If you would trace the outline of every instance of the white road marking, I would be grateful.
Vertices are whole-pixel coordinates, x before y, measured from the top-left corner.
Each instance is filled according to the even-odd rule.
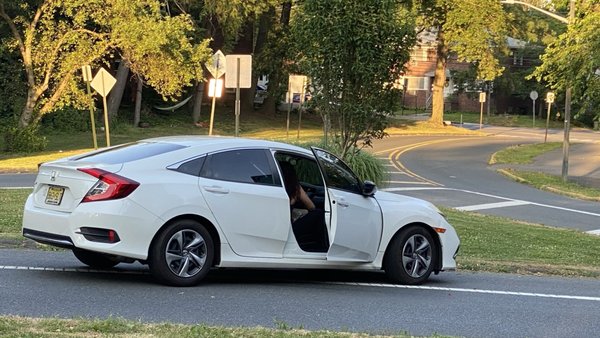
[[[512,200],[514,201],[509,201],[493,203],[490,203],[475,205],[461,207],[457,207],[454,209],[461,211],[472,211],[489,209],[515,206],[526,205],[530,204],[530,202],[523,201],[517,200]]]
[[[0,187],[0,189],[9,190],[15,190],[28,189],[32,189],[33,187],[34,186],[30,186],[28,187]]]
[[[478,289],[456,288],[426,286],[404,285],[377,283],[345,282],[322,282],[322,284],[357,286],[390,288],[407,289],[430,290],[436,291],[473,293],[503,295],[529,297],[549,298],[560,299],[576,300],[595,301],[600,302],[600,297],[551,294],[524,292],[507,291]],[[108,270],[99,270],[84,268],[59,268],[39,267],[17,266],[0,266],[0,270],[16,270],[39,271],[64,272],[103,273],[142,275],[148,274],[147,271]]]
[[[41,267],[17,266],[0,266],[0,270],[17,270],[40,271],[67,272],[90,273],[102,273],[125,274],[131,274],[135,275],[148,274],[148,271],[138,271],[116,270],[100,270],[88,268],[63,268]]]
[[[408,177],[408,174],[404,172],[398,171],[387,171],[384,173],[389,174],[407,175]]]
[[[473,293],[490,294],[528,297],[551,298],[557,299],[580,300],[600,302],[600,297],[567,295],[524,292],[477,289],[458,288],[440,287],[425,286],[405,285],[387,284],[375,283],[358,283],[336,282],[329,282],[329,284],[346,285],[358,286],[377,287],[395,288],[404,289],[415,289],[426,290],[443,291],[447,292],[449,291],[458,292]]]
[[[595,235],[600,235],[600,229],[596,230],[587,231],[586,233],[592,234]]]
[[[396,191],[407,191],[430,190],[445,190],[462,192],[472,194],[489,197],[495,198],[507,201],[521,201],[510,198],[489,194],[483,193],[467,190],[450,188],[442,187],[402,187],[400,188],[394,188],[380,189],[383,191],[393,192]],[[600,217],[600,213],[596,213],[568,208],[551,205],[544,204],[530,201],[524,201],[522,202],[527,202],[531,205],[533,205],[552,209],[565,211],[597,217]]]
[[[426,185],[431,185],[431,183],[427,182],[406,181],[405,181],[388,181],[385,183],[394,184],[409,184]],[[380,189],[382,190],[386,190],[387,192],[387,189]]]

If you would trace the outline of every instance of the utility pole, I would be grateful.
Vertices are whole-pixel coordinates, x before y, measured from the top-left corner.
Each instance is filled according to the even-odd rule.
[[[565,94],[565,106],[564,129],[563,150],[562,173],[561,171],[562,181],[565,182],[568,180],[569,152],[570,142],[569,140],[570,136],[570,129],[571,107],[572,84],[568,82]],[[570,6],[569,17],[567,25],[572,24],[575,16],[575,4],[574,0],[569,0]]]

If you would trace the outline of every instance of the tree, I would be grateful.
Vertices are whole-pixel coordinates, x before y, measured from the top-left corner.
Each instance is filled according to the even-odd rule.
[[[398,77],[409,57],[409,50],[415,42],[415,30],[407,10],[394,0],[306,0],[299,3],[293,22],[294,40],[297,44],[298,55],[295,60],[299,63],[300,69],[309,77],[314,93],[313,100],[326,125],[331,121],[331,133],[335,142],[339,147],[341,157],[351,156],[353,147],[370,145],[372,139],[383,137],[388,115],[393,111],[394,103],[398,101],[398,92],[393,89],[393,83]]]
[[[580,105],[579,114],[592,114],[596,120],[600,120],[600,68],[600,32],[598,25],[600,21],[600,5],[597,1],[587,0],[579,2],[574,20],[569,24],[567,31],[550,44],[541,58],[542,63],[533,74],[536,79],[547,82],[553,90],[564,92],[568,86],[573,86],[573,103]]]
[[[444,96],[443,91],[446,84],[446,67],[448,58],[452,52],[456,54],[458,61],[471,62],[477,66],[477,79],[482,80],[492,80],[502,73],[503,69],[498,60],[497,53],[505,52],[506,26],[507,18],[499,1],[495,0],[423,0],[418,2],[419,7],[417,9],[420,14],[420,20],[418,24],[421,28],[437,32],[437,58],[433,85],[432,114],[430,121],[439,125],[443,124],[444,102]]]
[[[95,63],[99,64],[103,58],[118,50],[136,73],[143,75],[149,85],[165,96],[176,95],[195,78],[201,77],[200,64],[209,57],[208,40],[195,45],[191,38],[193,27],[188,15],[173,17],[163,16],[159,0],[74,0],[68,1],[54,0],[13,2],[0,0],[0,17],[9,27],[14,43],[20,55],[27,81],[27,99],[19,120],[19,126],[23,128],[38,122],[43,115],[65,104],[77,106],[87,101],[75,76],[83,64]]]

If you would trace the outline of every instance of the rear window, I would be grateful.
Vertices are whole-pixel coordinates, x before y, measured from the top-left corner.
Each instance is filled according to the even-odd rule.
[[[76,158],[75,161],[83,160],[108,164],[114,164],[125,163],[151,157],[180,149],[186,147],[181,145],[168,143],[142,142],[134,142],[102,151],[101,152]]]

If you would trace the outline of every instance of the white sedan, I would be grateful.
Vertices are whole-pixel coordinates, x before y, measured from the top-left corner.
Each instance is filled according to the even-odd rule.
[[[187,286],[198,284],[212,268],[226,267],[384,270],[392,281],[407,284],[421,284],[433,273],[456,268],[455,257],[459,247],[459,239],[454,229],[435,206],[425,201],[376,190],[374,183],[362,182],[340,159],[318,147],[310,150],[282,143],[238,138],[183,136],[148,139],[45,163],[40,166],[33,191],[24,206],[23,235],[39,242],[70,249],[81,262],[93,268],[110,268],[119,263],[139,261],[149,265],[151,273],[159,281],[168,285]],[[283,166],[293,167],[299,183],[314,204],[310,220],[298,228],[299,220],[291,221],[297,206],[291,206],[282,171]]]

